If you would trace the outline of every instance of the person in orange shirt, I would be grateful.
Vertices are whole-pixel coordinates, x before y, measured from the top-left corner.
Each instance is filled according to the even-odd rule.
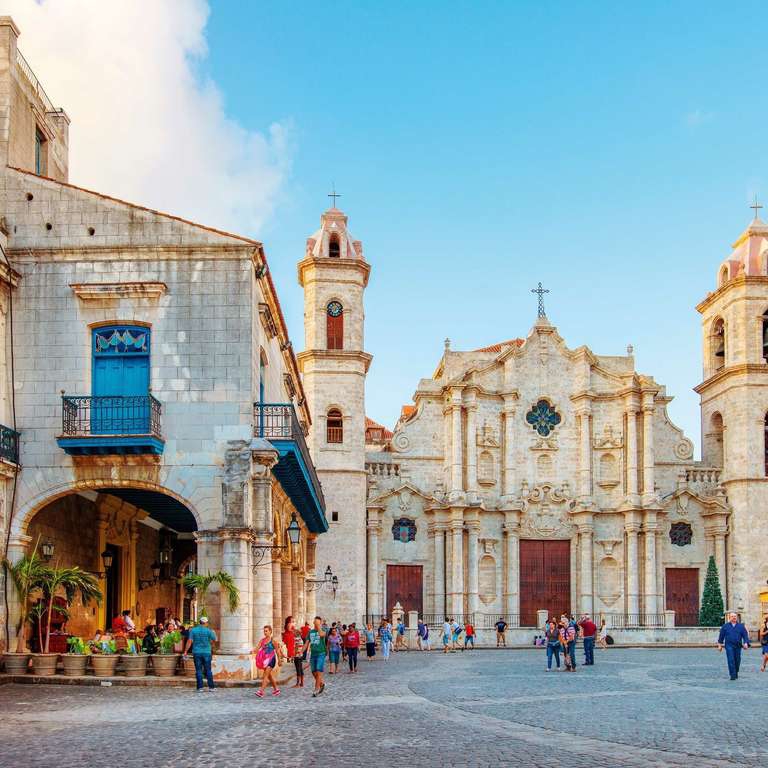
[[[471,644],[473,650],[475,647],[475,631],[473,626],[469,621],[465,625],[465,633],[464,650]]]

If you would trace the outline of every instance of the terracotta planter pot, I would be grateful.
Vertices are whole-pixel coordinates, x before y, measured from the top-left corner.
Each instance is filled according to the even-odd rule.
[[[182,657],[183,676],[195,678],[195,669],[194,660],[191,655],[186,657],[187,658]]]
[[[178,663],[179,655],[177,654],[157,654],[153,656],[153,665],[154,673],[156,676],[167,677],[175,676],[176,668]]]
[[[62,654],[63,672],[64,676],[85,676],[89,656],[82,654]]]
[[[32,654],[32,674],[39,676],[51,676],[56,674],[56,668],[60,654],[52,653],[46,654]]]
[[[26,674],[28,670],[31,654],[27,653],[5,653],[2,657],[6,673],[16,675]]]
[[[122,655],[118,669],[124,673],[126,677],[140,677],[146,675],[148,656],[144,654],[140,654],[134,655]]]
[[[93,672],[95,676],[114,676],[115,672],[115,668],[120,657],[115,654],[93,654],[91,658]]]

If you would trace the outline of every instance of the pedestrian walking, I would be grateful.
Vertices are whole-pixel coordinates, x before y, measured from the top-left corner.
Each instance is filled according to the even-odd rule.
[[[552,670],[552,659],[555,659],[557,671],[561,671],[560,660],[560,654],[561,646],[559,630],[555,620],[549,619],[546,624],[545,632],[546,644],[547,672]]]
[[[347,657],[350,673],[357,673],[358,656],[360,641],[360,634],[356,628],[356,624],[352,622],[349,626],[345,636],[345,644]]]
[[[442,640],[444,653],[448,653],[450,649],[451,637],[452,632],[451,625],[451,619],[447,616],[443,624],[443,635]]]
[[[763,619],[762,624],[758,632],[758,636],[761,647],[762,657],[761,672],[765,672],[768,661],[768,614],[766,614]]]
[[[597,631],[597,627],[588,614],[584,613],[581,617],[578,626],[580,627],[583,638],[585,660],[583,665],[594,665],[594,650]]]
[[[316,697],[322,694],[325,688],[323,676],[324,669],[327,653],[326,634],[323,628],[323,620],[319,617],[315,617],[313,627],[308,633],[304,648],[305,652],[309,651],[310,659],[310,670],[314,678],[315,684],[312,696]]]
[[[273,628],[269,625],[265,625],[263,629],[263,636],[259,643],[256,653],[256,668],[262,671],[262,679],[260,688],[256,692],[256,697],[263,698],[266,687],[271,684],[272,688],[272,692],[275,697],[281,695],[276,681],[277,658],[278,652],[277,645],[273,637]]]
[[[722,652],[725,648],[730,679],[737,680],[741,661],[741,650],[749,648],[749,637],[745,625],[739,621],[736,612],[731,612],[728,616],[728,620],[721,628],[718,640],[719,651]]]
[[[407,643],[405,637],[405,626],[404,621],[402,617],[400,617],[397,622],[396,627],[396,633],[395,650],[407,649]]]
[[[430,651],[429,626],[424,622],[419,619],[417,630],[417,640],[418,646],[421,651]]]
[[[383,658],[388,661],[392,645],[392,636],[391,625],[383,619],[379,628],[379,637]]]
[[[341,628],[340,634],[341,640],[341,656],[342,662],[346,660],[347,655],[346,650],[346,644],[345,639],[348,632],[348,627],[345,623]]]
[[[341,658],[342,650],[342,639],[339,633],[338,627],[335,623],[332,627],[328,636],[329,670],[329,674],[336,674],[338,670],[338,665]]]
[[[464,645],[464,649],[466,649],[471,645],[472,649],[476,648],[475,647],[475,631],[474,627],[471,622],[467,622],[464,627],[465,635]]]
[[[566,616],[562,616],[559,626],[559,634],[561,646],[565,655],[565,665],[567,671],[576,672],[576,667],[575,655],[576,635],[575,624],[571,624]]]
[[[367,623],[365,631],[366,655],[368,662],[371,662],[375,656],[376,650],[376,636],[371,623]]]
[[[597,645],[598,644],[601,649],[607,649],[608,645],[607,641],[608,631],[606,620],[602,618],[599,630]]]
[[[452,635],[452,642],[453,650],[456,650],[459,645],[460,636],[463,632],[463,628],[459,622],[455,620],[451,625]]]
[[[208,691],[213,691],[215,687],[211,665],[212,661],[212,652],[211,643],[217,641],[216,633],[207,626],[208,622],[208,616],[201,616],[197,625],[190,630],[183,656],[187,657],[191,647],[195,669],[197,692],[203,691],[203,672],[207,681]]]
[[[296,675],[296,681],[293,687],[303,687],[304,681],[304,675],[302,655],[299,651],[300,643],[297,646],[297,637],[300,642],[300,636],[297,631],[294,620],[292,616],[288,616],[285,620],[284,625],[284,630],[282,634],[282,641],[285,648],[286,658],[293,661]]]
[[[503,646],[506,647],[505,631],[508,625],[501,616],[499,620],[495,625],[496,631],[496,643],[497,647]]]

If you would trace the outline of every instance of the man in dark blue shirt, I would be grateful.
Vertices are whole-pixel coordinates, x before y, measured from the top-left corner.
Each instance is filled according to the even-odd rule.
[[[746,650],[749,646],[749,637],[745,625],[739,622],[736,612],[728,614],[728,620],[721,628],[718,640],[719,651],[721,652],[725,647],[729,672],[731,681],[737,679],[740,666],[742,646]]]

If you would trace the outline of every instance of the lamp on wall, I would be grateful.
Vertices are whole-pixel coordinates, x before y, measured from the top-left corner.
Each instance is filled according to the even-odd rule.
[[[273,561],[263,562],[265,557],[268,552],[287,549],[289,545],[265,544],[259,544],[253,543],[251,547],[252,555],[254,560],[252,568],[254,572],[256,568],[266,565],[271,565]],[[290,522],[286,529],[285,533],[291,545],[295,546],[300,543],[301,529],[295,513],[292,513]]]
[[[55,550],[55,546],[54,542],[49,539],[42,543],[40,548],[42,557],[47,563],[53,558]]]
[[[151,565],[152,579],[139,579],[139,589],[140,591],[148,587],[156,585],[159,581],[161,572],[161,564],[156,561]]]
[[[333,591],[335,597],[335,593],[338,588],[338,577],[334,575],[330,565],[327,565],[322,579],[305,579],[305,587],[310,592],[319,591],[322,587]]]
[[[106,578],[107,572],[111,569],[114,559],[114,555],[112,551],[108,549],[105,549],[100,556],[103,566],[103,571],[97,572],[92,572],[94,576],[100,579]]]

